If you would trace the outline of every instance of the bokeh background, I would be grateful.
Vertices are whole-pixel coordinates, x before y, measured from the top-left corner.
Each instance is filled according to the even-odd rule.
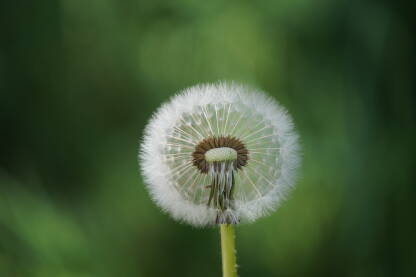
[[[144,126],[154,110],[178,90],[197,83],[221,80],[237,80],[266,90],[287,107],[293,116],[302,140],[303,162],[297,187],[289,199],[277,212],[250,225],[239,226],[237,230],[238,263],[240,276],[415,276],[416,250],[415,191],[415,43],[411,22],[414,12],[404,1],[343,0],[217,1],[62,0],[24,1],[0,1],[1,38],[0,62],[0,277],[179,276],[221,276],[219,234],[216,228],[198,229],[175,222],[154,205],[146,192],[138,168],[136,154]]]

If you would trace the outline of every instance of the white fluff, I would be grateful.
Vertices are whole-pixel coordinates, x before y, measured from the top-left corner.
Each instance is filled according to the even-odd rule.
[[[226,211],[241,222],[251,222],[275,210],[288,193],[294,182],[294,174],[299,164],[298,137],[294,130],[292,121],[286,110],[271,98],[256,90],[232,83],[221,83],[198,85],[188,88],[173,97],[157,110],[146,127],[139,155],[139,161],[147,187],[154,201],[174,218],[196,226],[210,225],[215,222],[217,212],[214,208],[206,206],[210,191],[205,187],[210,185],[208,174],[201,174],[192,163],[192,153],[195,146],[203,139],[209,136],[230,135],[240,139],[245,145],[249,153],[248,164],[235,173],[235,207]]]

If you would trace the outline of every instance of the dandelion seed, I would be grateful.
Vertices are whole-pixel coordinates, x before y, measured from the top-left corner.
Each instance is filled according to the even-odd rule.
[[[176,219],[198,226],[216,224],[236,224],[240,222],[250,222],[273,211],[289,192],[298,163],[298,151],[297,136],[293,128],[292,120],[284,108],[263,93],[234,83],[215,83],[217,84],[198,85],[187,89],[172,98],[158,109],[147,126],[139,155],[142,172],[151,195],[158,205]]]

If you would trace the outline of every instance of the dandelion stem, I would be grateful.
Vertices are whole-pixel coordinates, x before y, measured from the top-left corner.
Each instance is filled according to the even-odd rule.
[[[235,234],[233,225],[229,224],[221,224],[220,227],[221,239],[222,257],[223,277],[236,277],[237,275],[236,261],[235,240]]]

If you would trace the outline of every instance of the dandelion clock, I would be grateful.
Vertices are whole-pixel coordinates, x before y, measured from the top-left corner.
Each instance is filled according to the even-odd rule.
[[[251,222],[275,210],[291,189],[299,159],[297,138],[291,118],[285,109],[273,99],[254,89],[233,83],[218,83],[199,85],[188,88],[173,97],[156,111],[146,128],[139,156],[142,173],[152,198],[160,207],[175,219],[196,226],[220,225],[223,259],[223,276],[236,276],[233,226],[240,223]]]

